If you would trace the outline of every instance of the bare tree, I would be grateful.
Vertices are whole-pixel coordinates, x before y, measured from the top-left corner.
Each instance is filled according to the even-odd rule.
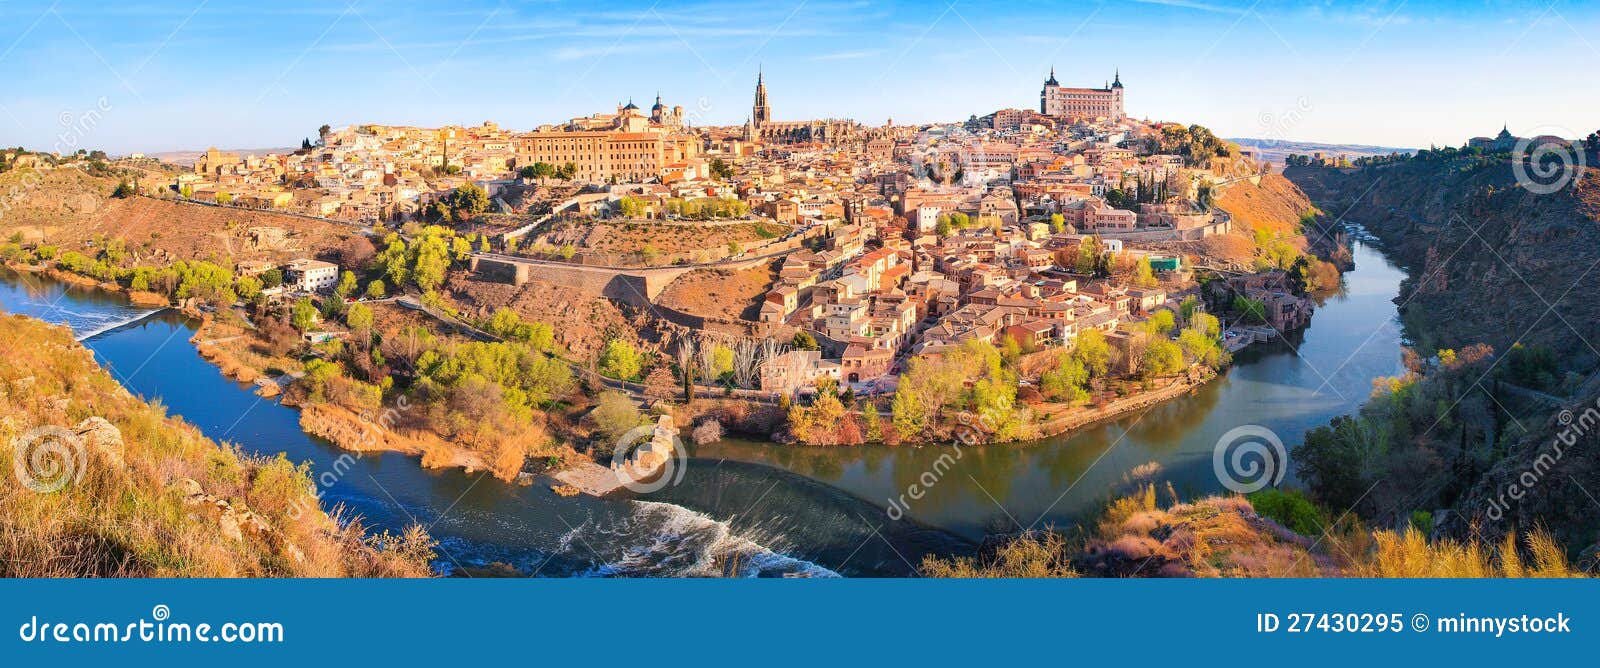
[[[767,361],[776,358],[786,347],[769,337],[760,339],[742,338],[734,345],[734,381],[739,387],[752,388],[757,387],[761,368]]]
[[[675,358],[681,373],[688,374],[693,374],[693,366],[696,355],[696,345],[692,334],[686,333],[679,337],[675,353]]]

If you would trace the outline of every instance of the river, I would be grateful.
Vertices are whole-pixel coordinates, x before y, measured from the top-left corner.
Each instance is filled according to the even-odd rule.
[[[1230,371],[1189,395],[1070,434],[1036,443],[957,448],[950,446],[843,448],[831,447],[772,447],[761,443],[730,441],[694,449],[695,455],[762,463],[805,475],[885,507],[898,506],[901,514],[974,540],[991,533],[1046,526],[1063,527],[1093,516],[1112,495],[1129,490],[1134,468],[1154,462],[1161,468],[1154,480],[1171,483],[1183,497],[1224,491],[1211,461],[1218,440],[1237,426],[1258,425],[1273,431],[1289,449],[1301,441],[1305,432],[1339,415],[1353,413],[1370,396],[1372,379],[1401,373],[1401,332],[1394,301],[1404,274],[1371,245],[1354,242],[1355,269],[1344,275],[1341,289],[1318,306],[1311,325],[1284,342],[1253,346],[1238,354]],[[914,483],[920,488],[916,499],[908,492]]]
[[[1221,489],[1211,467],[1211,450],[1221,434],[1238,425],[1257,424],[1273,430],[1292,446],[1309,429],[1356,409],[1369,394],[1371,379],[1400,371],[1399,333],[1393,302],[1403,274],[1373,248],[1356,242],[1356,269],[1345,276],[1343,289],[1319,308],[1312,325],[1290,343],[1243,352],[1229,373],[1194,393],[1128,417],[1037,444],[969,447],[937,464],[950,447],[807,448],[734,441],[694,448],[682,483],[644,497],[560,497],[542,485],[522,486],[456,470],[427,470],[414,458],[388,453],[351,454],[299,430],[297,410],[252,394],[253,387],[227,379],[189,344],[196,324],[181,315],[129,306],[121,296],[0,272],[0,309],[70,326],[118,380],[135,393],[157,401],[216,440],[234,443],[247,452],[309,462],[314,478],[331,482],[322,489],[325,508],[342,504],[376,530],[395,530],[420,522],[440,542],[438,568],[445,574],[497,562],[540,576],[700,575],[732,571],[745,576],[905,576],[928,554],[970,554],[986,532],[1078,522],[1125,485],[1133,468],[1153,461],[1182,494],[1200,494]],[[904,516],[891,519],[885,508],[931,471],[940,473],[924,497],[906,502]]]

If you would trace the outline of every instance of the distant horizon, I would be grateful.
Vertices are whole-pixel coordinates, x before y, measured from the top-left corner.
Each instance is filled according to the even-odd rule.
[[[1376,146],[1456,145],[1509,124],[1521,134],[1587,135],[1597,124],[1588,111],[1600,106],[1600,89],[1571,84],[1588,80],[1600,52],[1586,34],[1600,34],[1600,10],[1519,0],[1465,8],[1434,0],[1396,0],[1311,6],[1276,0],[1205,3],[1174,0],[1117,0],[1060,7],[923,7],[908,3],[842,0],[749,6],[717,0],[689,5],[621,3],[600,8],[558,0],[531,7],[466,1],[443,9],[410,3],[328,6],[307,2],[262,6],[219,0],[185,7],[9,4],[0,7],[0,60],[14,75],[0,108],[0,144],[38,149],[92,147],[116,154],[180,151],[218,145],[295,145],[322,124],[475,125],[487,118],[519,130],[607,110],[630,99],[645,106],[659,92],[668,105],[682,105],[693,125],[738,125],[749,116],[755,77],[764,71],[775,119],[851,118],[868,125],[952,122],[1004,108],[1037,108],[1040,85],[1052,68],[1065,86],[1097,87],[1121,72],[1130,117],[1205,125],[1220,135],[1325,143],[1327,137]],[[1485,90],[1543,91],[1538,95],[1483,95]],[[91,128],[79,121],[99,109]]]
[[[148,155],[161,155],[179,153],[202,153],[210,148],[230,152],[242,152],[284,150],[290,151],[299,149],[298,145],[285,144],[280,146],[211,146],[161,149],[146,151],[135,151],[120,153],[109,153],[114,157],[124,157],[132,153]],[[1420,151],[1422,147],[1407,147],[1382,145],[1359,142],[1346,142],[1315,140],[1286,140],[1256,137],[1221,137],[1225,140],[1235,142],[1241,141],[1276,142],[1293,145],[1319,145],[1340,146],[1407,151]],[[1452,145],[1457,146],[1467,143],[1465,138],[1461,142]],[[945,122],[953,123],[958,121]]]

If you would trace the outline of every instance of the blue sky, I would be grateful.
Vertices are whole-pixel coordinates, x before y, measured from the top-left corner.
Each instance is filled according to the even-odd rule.
[[[1408,146],[1453,143],[1509,125],[1514,132],[1578,135],[1600,128],[1600,13],[1594,5],[1536,2],[1386,0],[1368,3],[1205,0],[908,3],[837,0],[662,2],[265,2],[134,0],[114,6],[83,2],[0,2],[1,144],[49,149],[65,131],[82,137],[81,144],[121,152],[293,145],[324,123],[467,124],[490,120],[515,129],[604,110],[630,98],[646,107],[658,89],[668,104],[682,104],[697,124],[741,124],[748,114],[757,68],[764,68],[776,118],[850,117],[869,123],[957,120],[1003,107],[1036,107],[1039,84],[1052,64],[1065,85],[1101,85],[1120,67],[1133,116],[1207,124],[1223,135]],[[91,129],[77,121],[98,108]]]

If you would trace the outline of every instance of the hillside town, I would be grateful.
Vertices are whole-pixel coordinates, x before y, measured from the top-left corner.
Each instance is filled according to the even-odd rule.
[[[1100,88],[1062,87],[1053,70],[1041,87],[1037,109],[1003,109],[956,124],[868,126],[846,119],[775,121],[764,75],[758,75],[749,119],[741,126],[693,127],[681,106],[668,107],[659,95],[647,110],[633,103],[519,133],[488,122],[471,127],[326,126],[296,152],[257,156],[208,150],[164,194],[196,201],[287,212],[373,226],[438,220],[435,206],[466,185],[483,189],[488,213],[471,228],[493,243],[495,260],[539,262],[524,278],[548,273],[556,245],[566,246],[559,259],[580,264],[618,264],[618,257],[591,253],[581,237],[549,232],[555,222],[621,220],[662,223],[760,221],[788,234],[673,256],[627,257],[621,263],[688,267],[753,258],[776,263],[775,277],[741,333],[788,339],[799,331],[819,342],[818,350],[795,350],[765,367],[759,390],[795,394],[826,378],[869,392],[888,390],[907,356],[938,352],[970,339],[999,344],[1008,338],[1029,349],[1070,345],[1078,333],[1095,329],[1124,344],[1119,330],[1197,294],[1183,244],[1230,232],[1230,215],[1212,206],[1215,188],[1233,175],[1210,168],[1213,157],[1250,158],[1201,129],[1137,120],[1126,114],[1120,72]],[[1279,282],[1252,281],[1244,296],[1274,305],[1255,323],[1280,332],[1304,325],[1310,305]],[[326,265],[317,287],[332,287],[332,265]],[[1083,260],[1086,243],[1098,250]]]
[[[1300,226],[1314,219],[1307,202],[1287,200],[1266,217],[1291,224],[1237,223],[1236,212],[1262,218],[1248,201],[1231,212],[1217,204],[1239,185],[1254,193],[1268,168],[1203,127],[1129,116],[1120,71],[1097,87],[1065,87],[1052,69],[1029,108],[1007,108],[951,123],[870,125],[847,119],[780,120],[766,73],[757,73],[749,115],[740,125],[695,125],[696,112],[655,97],[648,109],[634,103],[522,131],[487,122],[474,127],[323,126],[297,150],[259,155],[209,149],[180,169],[144,156],[78,155],[35,168],[75,164],[125,176],[113,199],[183,207],[197,225],[152,231],[137,248],[97,236],[70,250],[35,243],[31,256],[154,303],[208,296],[268,340],[234,354],[256,361],[243,377],[318,405],[307,412],[336,441],[348,414],[393,391],[379,382],[398,360],[418,375],[441,370],[413,346],[383,351],[392,336],[417,337],[417,316],[450,341],[530,343],[565,367],[568,381],[515,391],[543,410],[572,377],[650,408],[673,394],[796,408],[775,420],[683,413],[678,422],[814,443],[911,442],[950,438],[957,408],[985,413],[982,440],[1027,440],[1177,395],[1213,376],[1248,344],[1284,339],[1310,322],[1314,288],[1337,286],[1337,272],[1306,249]],[[997,355],[1006,362],[967,384],[1004,386],[998,401],[942,397],[933,369]],[[307,367],[304,355],[341,361],[342,401],[273,372]],[[894,414],[893,429],[870,426],[879,410]],[[232,259],[213,270],[219,239]],[[512,476],[516,458],[496,470]],[[445,437],[457,428],[432,424]]]

